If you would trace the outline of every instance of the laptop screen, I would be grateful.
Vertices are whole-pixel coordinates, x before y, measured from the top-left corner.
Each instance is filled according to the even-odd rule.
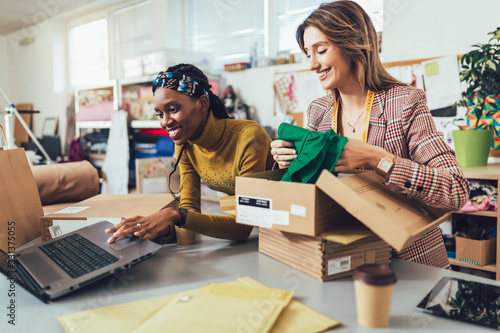
[[[9,290],[8,295],[10,294],[15,295],[17,292],[15,287],[20,286],[45,303],[47,303],[48,299],[44,297],[40,291],[38,286],[34,282],[30,280],[27,274],[22,274],[22,267],[19,266],[13,254],[6,253],[0,249],[0,273],[4,275],[9,281]]]

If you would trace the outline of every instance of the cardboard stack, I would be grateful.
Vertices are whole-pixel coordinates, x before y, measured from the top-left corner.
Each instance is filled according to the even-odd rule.
[[[391,253],[391,247],[384,241],[375,235],[370,236],[346,245],[339,244],[322,238],[289,233],[266,228],[259,229],[259,252],[263,253],[302,272],[322,281],[326,281],[347,276],[352,275],[354,269],[366,263],[390,263]]]
[[[389,263],[392,248],[400,251],[440,224],[448,217],[449,213],[430,207],[390,189],[385,183],[385,179],[372,171],[335,176],[325,169],[315,184],[292,183],[280,181],[285,170],[275,170],[236,178],[235,202],[237,222],[259,227],[259,251],[292,267],[323,281],[352,275],[355,268],[366,263]],[[225,199],[223,207],[232,208],[232,204]]]

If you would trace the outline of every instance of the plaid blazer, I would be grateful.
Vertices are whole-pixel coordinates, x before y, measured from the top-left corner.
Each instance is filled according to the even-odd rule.
[[[397,86],[375,93],[370,122],[367,142],[372,145],[379,146],[398,157],[395,162],[392,172],[387,184],[398,191],[406,195],[417,199],[433,207],[449,211],[455,211],[462,208],[469,196],[469,185],[456,159],[454,151],[447,145],[441,132],[437,132],[432,116],[427,106],[424,92],[417,88],[409,86]],[[449,264],[440,230],[436,228],[399,253],[394,253],[395,257],[401,258],[430,265],[449,268]],[[325,131],[331,128],[333,106],[330,105],[330,99],[325,96],[312,101],[307,111],[308,122],[307,129],[315,131]]]

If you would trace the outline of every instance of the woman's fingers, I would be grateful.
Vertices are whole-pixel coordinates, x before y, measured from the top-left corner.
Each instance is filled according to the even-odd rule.
[[[142,216],[134,216],[132,217],[126,218],[121,220],[120,222],[116,224],[112,227],[105,230],[106,233],[114,233],[122,227],[130,223],[137,223],[138,220],[142,219]]]
[[[116,229],[115,230],[112,236],[108,239],[108,243],[113,243],[117,238],[125,236],[132,234],[136,235],[137,232],[146,231],[134,221],[134,222],[129,222],[125,224],[123,224],[118,228],[117,229],[118,224],[113,228],[107,229],[106,232],[109,233],[108,230]]]
[[[296,155],[297,153],[295,149],[289,148],[272,148],[271,150],[271,154],[274,155]]]
[[[294,148],[293,142],[286,141],[282,140],[275,140],[271,142],[271,154],[273,158],[278,164],[280,168],[285,168],[289,166],[292,161],[296,158],[297,152]]]
[[[287,141],[283,140],[275,140],[271,142],[271,148],[275,148],[290,147],[294,147],[294,143],[292,142]]]

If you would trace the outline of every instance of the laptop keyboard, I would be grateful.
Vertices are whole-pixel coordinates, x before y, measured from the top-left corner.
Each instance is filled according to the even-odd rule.
[[[109,253],[85,238],[77,234],[73,234],[42,246],[38,247],[47,255],[72,278],[76,278],[103,267],[111,263],[118,261],[118,258]]]

